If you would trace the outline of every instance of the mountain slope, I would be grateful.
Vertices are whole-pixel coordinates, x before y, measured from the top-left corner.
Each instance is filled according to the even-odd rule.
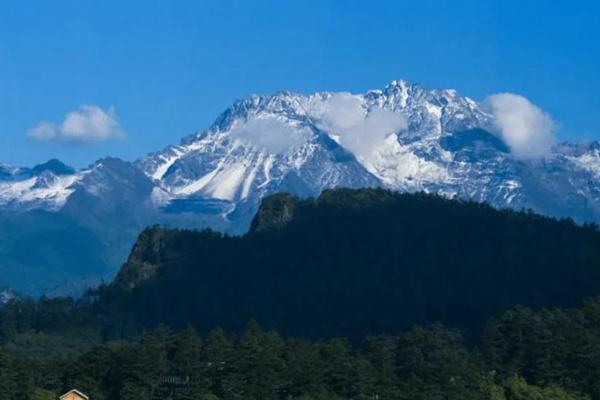
[[[482,204],[449,200],[426,194],[399,194],[379,189],[327,190],[316,199],[302,200],[287,194],[278,194],[264,199],[248,234],[236,237],[223,236],[209,231],[200,232],[154,228],[143,232],[113,283],[91,294],[94,309],[102,321],[109,321],[107,336],[165,323],[177,329],[191,324],[202,330],[218,325],[239,332],[247,320],[254,318],[261,324],[292,336],[325,337],[345,336],[359,338],[369,333],[392,332],[418,324],[442,323],[473,330],[479,329],[487,319],[519,304],[536,308],[578,305],[584,298],[600,294],[600,233],[595,226],[579,227],[567,220],[560,221],[530,213],[497,210]]]

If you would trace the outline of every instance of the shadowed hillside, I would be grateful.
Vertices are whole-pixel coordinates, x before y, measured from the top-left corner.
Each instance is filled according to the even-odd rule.
[[[583,298],[600,294],[600,235],[594,226],[579,227],[568,220],[559,221],[529,213],[496,210],[486,205],[448,200],[425,194],[398,194],[383,190],[342,190],[325,191],[318,199],[303,200],[284,194],[272,196],[263,201],[248,234],[240,237],[230,237],[208,231],[198,232],[151,228],[142,234],[114,283],[99,290],[98,311],[129,325],[148,327],[163,322],[175,328],[191,323],[202,330],[218,325],[237,331],[251,318],[284,334],[326,337],[341,335],[357,338],[369,332],[392,332],[418,324],[438,322],[465,328],[480,327],[486,319],[518,304],[534,307],[578,305]]]

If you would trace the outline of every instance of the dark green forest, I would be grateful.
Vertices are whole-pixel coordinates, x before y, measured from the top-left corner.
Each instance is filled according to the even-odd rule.
[[[357,345],[344,338],[313,341],[291,337],[285,338],[273,331],[266,331],[251,320],[240,335],[227,334],[217,327],[201,338],[191,326],[175,333],[162,325],[129,341],[111,341],[82,352],[62,353],[51,358],[10,356],[0,352],[0,399],[19,399],[56,400],[58,394],[76,386],[96,400],[185,399],[193,400],[238,399],[300,399],[305,400],[360,399],[453,400],[566,400],[600,399],[600,300],[591,300],[579,309],[546,309],[536,312],[519,306],[488,322],[475,344],[467,345],[460,331],[436,324],[387,335],[368,335]]]
[[[172,230],[156,226],[143,231],[114,282],[89,291],[81,298],[18,299],[0,310],[0,400],[20,398],[16,390],[33,399],[55,398],[60,391],[76,386],[96,399],[489,399],[600,399],[600,300],[595,300],[600,294],[600,233],[594,224],[579,226],[568,219],[558,220],[525,211],[496,210],[484,204],[451,200],[428,194],[402,194],[376,189],[327,191],[315,199],[299,199],[283,193],[264,199],[247,234],[232,237],[211,231]]]
[[[203,334],[216,325],[233,332],[241,332],[246,321],[253,319],[283,335],[312,338],[347,337],[351,340],[361,340],[366,334],[394,332],[414,326],[439,322],[477,334],[487,319],[517,305],[535,308],[579,306],[584,298],[600,295],[600,233],[595,225],[578,226],[568,219],[559,221],[528,212],[500,211],[483,204],[453,201],[426,194],[400,194],[382,190],[330,190],[316,199],[302,200],[283,194],[265,199],[252,224],[250,232],[243,236],[227,236],[209,231],[201,232],[152,228],[142,233],[130,256],[113,283],[87,295],[94,313],[105,321],[101,334],[105,339],[119,338],[130,333],[164,324],[178,330],[190,324]]]

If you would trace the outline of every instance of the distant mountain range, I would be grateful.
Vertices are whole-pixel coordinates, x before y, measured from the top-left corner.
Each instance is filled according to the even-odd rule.
[[[250,96],[234,103],[207,129],[185,137],[181,142],[131,163],[110,158],[100,160],[88,167],[77,171],[56,160],[29,169],[0,165],[0,283],[25,293],[73,293],[112,277],[123,262],[138,233],[147,225],[160,224],[181,227],[210,227],[235,233],[245,232],[263,196],[278,192],[290,192],[300,197],[315,196],[325,189],[337,187],[380,187],[409,192],[422,191],[488,203],[499,208],[529,208],[546,215],[571,218],[578,222],[600,222],[600,143],[556,143],[547,157],[529,160],[515,157],[494,130],[494,117],[483,105],[452,90],[430,90],[402,81],[393,81],[383,89],[360,94],[326,92],[307,95],[281,92],[268,96]]]

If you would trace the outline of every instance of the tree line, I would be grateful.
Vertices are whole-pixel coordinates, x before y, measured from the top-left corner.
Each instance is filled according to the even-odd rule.
[[[50,358],[22,354],[8,355],[15,347],[5,346],[0,353],[0,399],[56,399],[57,395],[71,388],[78,388],[95,400],[184,399],[210,400],[223,399],[278,399],[329,400],[333,399],[480,400],[567,400],[600,399],[600,299],[593,299],[576,309],[544,309],[537,312],[523,307],[517,307],[487,322],[480,337],[472,344],[466,343],[461,331],[436,324],[426,327],[417,327],[392,335],[367,335],[358,345],[345,338],[314,340],[282,336],[275,332],[263,329],[254,321],[250,321],[240,335],[229,334],[217,327],[201,338],[194,328],[188,327],[176,332],[162,325],[128,341],[109,341],[84,351],[63,352]],[[32,336],[30,342],[44,339]]]

